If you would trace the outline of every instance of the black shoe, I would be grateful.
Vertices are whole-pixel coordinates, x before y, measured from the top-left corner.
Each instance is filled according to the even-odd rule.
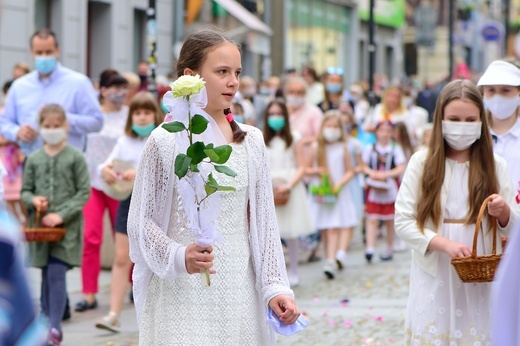
[[[368,263],[372,263],[371,262],[373,255],[372,253],[365,253],[365,257]]]
[[[66,310],[65,308],[64,313],[62,317],[62,321],[66,321],[70,319],[71,318],[71,314],[70,307],[66,307]]]
[[[80,312],[82,312],[91,309],[96,309],[98,305],[97,300],[95,300],[91,303],[90,304],[85,300],[81,300],[83,301],[78,302],[75,307],[75,311]]]
[[[386,253],[382,255],[380,255],[380,259],[383,261],[389,261],[393,259],[393,255],[390,253]]]

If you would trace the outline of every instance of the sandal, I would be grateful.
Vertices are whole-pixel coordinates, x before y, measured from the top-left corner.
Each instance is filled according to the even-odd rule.
[[[95,309],[99,306],[98,305],[96,298],[92,303],[88,303],[88,301],[87,300],[83,300],[79,302],[75,305],[75,311],[78,312],[82,312],[91,309]]]
[[[110,310],[109,314],[104,317],[97,322],[95,326],[96,328],[110,331],[115,333],[119,333],[120,331],[120,324],[116,313]]]

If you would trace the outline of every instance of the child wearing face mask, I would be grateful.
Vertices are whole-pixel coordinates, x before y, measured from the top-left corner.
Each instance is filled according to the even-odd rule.
[[[492,142],[481,94],[470,80],[455,80],[446,85],[440,94],[435,112],[432,136],[427,149],[414,153],[405,172],[395,205],[395,225],[397,234],[412,250],[413,258],[410,276],[410,291],[405,326],[406,344],[431,344],[439,341],[443,344],[459,343],[464,339],[466,344],[492,344],[490,318],[490,290],[493,283],[462,283],[450,261],[454,258],[471,256],[476,220],[482,205],[486,200],[487,204],[477,243],[477,256],[491,253],[493,237],[490,227],[495,222],[499,232],[506,236],[518,218],[519,211],[514,199],[514,189],[504,160],[493,154]],[[502,252],[501,243],[497,242],[497,254]]]
[[[289,199],[285,205],[276,205],[275,209],[280,237],[286,241],[289,255],[289,271],[288,276],[291,287],[299,285],[298,273],[298,237],[311,234],[315,230],[310,216],[305,187],[302,180],[305,170],[303,147],[300,134],[290,129],[287,107],[282,99],[275,99],[268,104],[265,114],[264,138],[269,158],[273,187],[276,193],[289,193]]]
[[[68,126],[65,110],[57,104],[50,104],[41,108],[39,115],[39,133],[44,142],[44,147],[29,155],[25,164],[21,192],[21,200],[26,206],[30,216],[29,227],[35,227],[35,216],[38,211],[42,227],[64,227],[67,232],[60,241],[51,243],[43,242],[29,242],[30,264],[35,267],[42,269],[42,311],[49,319],[50,323],[49,342],[53,345],[60,345],[62,338],[61,322],[66,303],[66,271],[72,267],[81,265],[83,219],[82,210],[89,197],[90,191],[90,183],[87,165],[82,153],[78,150],[67,144],[67,136]]]
[[[124,135],[119,138],[115,146],[105,162],[98,166],[98,173],[106,183],[105,191],[109,192],[109,186],[113,186],[119,181],[134,183],[139,163],[146,141],[153,130],[163,122],[163,117],[155,97],[150,92],[138,92],[133,98],[130,104]],[[117,211],[115,226],[115,256],[112,271],[110,302],[110,310],[108,314],[97,322],[96,327],[114,332],[120,332],[119,316],[121,312],[124,297],[128,288],[128,274],[132,265],[129,255],[129,243],[127,231],[127,221],[131,198],[131,195],[120,201]],[[115,159],[134,168],[127,168],[121,172],[116,172],[114,164]]]
[[[337,111],[325,114],[316,143],[308,156],[307,169],[307,174],[312,175],[311,188],[322,183],[323,175],[326,174],[336,198],[333,203],[323,203],[316,197],[311,198],[311,212],[316,228],[324,233],[327,260],[323,270],[327,278],[333,279],[338,271],[347,265],[347,250],[353,229],[358,223],[356,208],[351,195],[350,189],[346,186],[354,176],[354,170],[352,165],[341,118]]]
[[[366,244],[365,257],[368,263],[371,263],[374,251],[377,234],[380,221],[383,221],[387,232],[387,247],[384,253],[380,255],[382,261],[392,260],[394,249],[394,204],[397,194],[399,182],[399,178],[405,169],[406,163],[406,158],[400,145],[393,141],[394,129],[394,124],[388,120],[383,120],[377,123],[375,132],[376,138],[376,143],[367,147],[363,152],[364,172],[367,176],[365,181],[366,189],[366,206],[365,210],[366,220]]]
[[[514,61],[498,60],[490,64],[481,78],[478,83],[484,95],[484,103],[488,112],[490,123],[490,131],[494,139],[493,146],[494,152],[502,157],[507,161],[510,174],[517,192],[516,197],[516,202],[520,205],[520,149],[520,112],[520,68]]]
[[[101,258],[100,254],[104,230],[104,216],[106,211],[108,212],[113,230],[119,201],[106,194],[103,190],[103,180],[97,173],[97,166],[104,162],[114,147],[118,138],[123,135],[125,125],[128,115],[128,107],[123,104],[128,93],[128,81],[115,70],[107,69],[100,74],[100,93],[99,98],[104,120],[103,128],[99,132],[88,134],[85,156],[89,169],[91,185],[91,195],[84,209],[84,223],[83,254],[81,270],[82,274],[82,290],[85,298],[75,304],[75,311],[80,312],[97,308],[98,304],[96,298],[98,290],[98,279],[101,268]]]
[[[323,112],[339,108],[341,99],[343,95],[343,78],[344,70],[339,67],[328,67],[325,77],[324,100],[317,105]]]

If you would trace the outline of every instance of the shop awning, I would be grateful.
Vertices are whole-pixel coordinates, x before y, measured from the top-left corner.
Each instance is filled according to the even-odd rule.
[[[264,23],[257,17],[241,5],[234,0],[213,0],[238,20],[251,30],[262,33],[268,36],[272,36],[272,31],[270,27]]]

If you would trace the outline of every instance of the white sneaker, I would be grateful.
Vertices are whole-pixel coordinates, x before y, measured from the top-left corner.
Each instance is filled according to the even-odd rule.
[[[408,249],[408,248],[405,242],[400,239],[400,238],[396,236],[394,241],[393,248],[394,252],[402,252]]]
[[[119,333],[121,331],[121,327],[116,313],[111,311],[111,312],[96,323],[96,328],[101,329],[107,330],[115,333]]]
[[[328,260],[326,265],[323,267],[323,271],[327,278],[330,279],[334,279],[337,269],[337,265],[335,261]]]
[[[288,274],[289,283],[291,288],[296,287],[299,285],[299,279],[297,275]]]
[[[336,254],[336,262],[339,270],[344,270],[342,269],[346,268],[347,260],[347,255],[346,251],[342,250],[338,250]]]

